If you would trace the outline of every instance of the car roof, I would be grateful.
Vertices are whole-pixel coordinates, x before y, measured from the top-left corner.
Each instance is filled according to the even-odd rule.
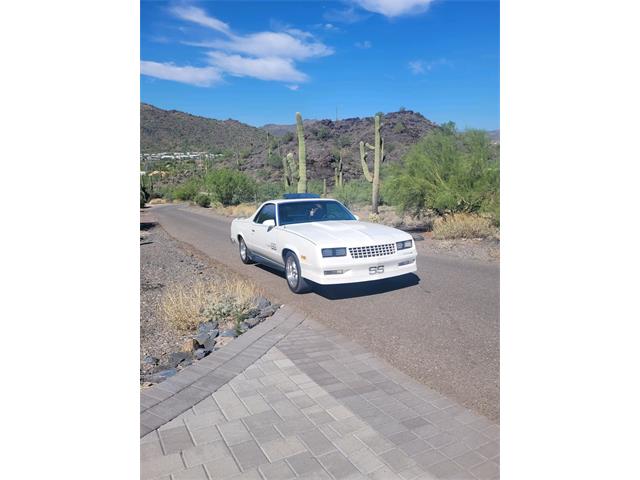
[[[309,202],[313,202],[334,201],[338,201],[331,198],[300,198],[298,199],[275,199],[264,202],[264,203],[268,203],[283,204],[288,203]]]

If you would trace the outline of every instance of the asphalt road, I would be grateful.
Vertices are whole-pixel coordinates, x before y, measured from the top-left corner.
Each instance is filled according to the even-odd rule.
[[[152,212],[164,229],[175,238],[190,245],[213,259],[254,280],[275,302],[292,304],[365,347],[415,379],[499,423],[499,265],[440,255],[431,255],[419,252],[417,274],[385,280],[333,287],[323,287],[305,295],[295,295],[289,291],[283,276],[261,266],[242,264],[235,245],[229,241],[230,219],[180,205],[153,206]]]

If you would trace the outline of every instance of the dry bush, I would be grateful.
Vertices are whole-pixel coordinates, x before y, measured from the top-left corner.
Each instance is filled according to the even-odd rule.
[[[208,282],[198,281],[191,285],[175,284],[168,287],[161,300],[161,310],[167,321],[177,329],[185,331],[195,329],[199,323],[209,320],[216,320],[222,324],[235,321],[241,314],[254,306],[258,297],[261,293],[253,283],[242,279],[234,278],[223,278],[214,282]]]
[[[257,210],[257,205],[252,203],[241,203],[237,205],[233,206],[223,206],[218,203],[211,205],[217,213],[226,216],[237,218],[245,218],[250,216]]]
[[[152,205],[165,204],[169,202],[166,199],[162,198],[153,198],[147,202],[148,205]]]
[[[436,219],[433,226],[433,237],[439,239],[476,238],[491,238],[496,237],[498,233],[492,222],[489,218],[484,217],[474,214],[459,213]]]

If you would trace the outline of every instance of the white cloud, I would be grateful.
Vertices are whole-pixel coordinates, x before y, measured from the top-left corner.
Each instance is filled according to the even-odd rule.
[[[408,62],[408,66],[410,70],[413,74],[423,74],[429,71],[431,71],[436,67],[442,65],[452,66],[452,63],[448,60],[443,58],[428,62],[424,62],[423,60],[416,60]]]
[[[140,66],[141,74],[160,79],[173,81],[203,87],[207,87],[220,82],[222,78],[219,71],[212,67],[177,66],[172,63],[162,63],[150,61],[141,61]]]
[[[372,47],[372,43],[370,41],[366,40],[362,42],[356,42],[354,45],[358,48],[364,49],[368,49]]]
[[[366,10],[384,15],[388,17],[394,17],[404,15],[420,13],[424,12],[433,1],[434,0],[355,0],[356,3],[362,8]]]
[[[185,44],[209,49],[206,54],[213,69],[221,74],[252,77],[263,80],[278,81],[293,83],[308,81],[308,76],[297,69],[295,62],[330,55],[335,52],[332,48],[315,39],[314,34],[286,26],[275,26],[280,31],[264,31],[242,35],[234,33],[228,24],[208,14],[201,8],[190,6],[172,7],[171,11],[176,17],[211,29],[222,35],[217,38],[201,41],[184,42]]]
[[[286,88],[291,89],[289,90],[295,91],[299,90],[300,86],[295,84],[293,85],[286,85]]]
[[[409,68],[413,74],[420,74],[424,73],[424,62],[420,60],[416,60],[414,61],[410,61],[408,64]]]
[[[207,27],[225,34],[229,34],[230,30],[229,25],[213,17],[208,16],[204,10],[200,8],[192,6],[176,6],[170,10],[179,18]]]
[[[362,14],[356,11],[354,7],[349,7],[344,9],[332,9],[327,11],[323,14],[323,18],[329,21],[350,24],[358,22],[366,18],[367,14]]]
[[[278,57],[251,58],[238,55],[232,55],[217,51],[208,52],[209,60],[214,66],[232,75],[242,77],[247,76],[257,78],[263,80],[271,80],[289,82],[303,82],[308,79],[307,75],[297,70],[294,65],[292,60]]]
[[[278,57],[299,60],[330,55],[333,53],[333,49],[319,42],[305,42],[286,33],[280,32],[260,32],[258,33],[242,36],[231,35],[228,40],[218,40],[200,44],[203,46],[233,52],[241,53],[258,57]]]

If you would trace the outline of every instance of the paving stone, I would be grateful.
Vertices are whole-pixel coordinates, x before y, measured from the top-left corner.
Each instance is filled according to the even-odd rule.
[[[202,464],[207,463],[216,459],[225,457],[230,455],[228,448],[221,440],[216,442],[209,443],[187,449],[182,451],[182,455],[184,459],[186,466],[189,467]]]
[[[486,461],[485,457],[474,451],[470,451],[458,456],[453,458],[453,461],[462,467],[466,469],[470,469],[470,468]]]
[[[470,470],[477,478],[482,479],[493,479],[499,477],[499,468],[498,464],[493,461],[487,461],[474,467]]]
[[[204,466],[211,479],[225,479],[237,474],[240,473],[240,469],[233,457],[229,454],[218,458],[210,462],[205,463]]]
[[[424,474],[425,473],[418,465],[411,467],[400,472],[399,471],[399,476],[404,480],[413,480],[418,478]]]
[[[165,454],[177,453],[194,445],[186,426],[159,431],[160,440]]]
[[[417,435],[407,430],[408,431],[402,431],[394,434],[387,437],[389,441],[390,441],[396,445],[401,445],[417,439],[418,439]]]
[[[380,435],[376,432],[372,430],[368,430],[363,432],[356,432],[355,435],[358,438],[370,448],[375,454],[380,454],[393,448],[395,445]]]
[[[500,450],[499,446],[496,442],[492,442],[477,448],[476,451],[483,456],[488,459],[492,459],[499,456]]]
[[[229,446],[236,445],[252,439],[251,435],[240,419],[217,426],[225,442]]]
[[[417,438],[416,439],[403,444],[398,447],[401,450],[407,455],[412,456],[421,452],[431,449],[431,446],[425,441],[421,439]]]
[[[195,467],[172,474],[172,480],[210,480],[203,466],[200,465]]]
[[[196,445],[200,445],[204,444],[222,440],[222,436],[218,430],[215,426],[209,426],[202,428],[194,429],[190,429],[191,435]]]
[[[286,461],[293,470],[298,476],[302,476],[306,478],[315,473],[324,472],[324,471],[320,463],[308,452],[303,452],[285,459]]]
[[[447,457],[440,452],[436,450],[428,450],[412,457],[415,462],[424,468],[428,467],[434,464],[447,459]]]
[[[271,463],[306,451],[305,445],[296,437],[292,436],[291,437],[279,438],[261,443],[260,446],[268,458]]]
[[[140,457],[141,461],[147,460],[156,457],[162,456],[163,454],[161,445],[159,441],[155,441],[153,442],[149,442],[141,443],[140,448]]]
[[[427,439],[426,441],[434,448],[441,448],[449,444],[454,442],[456,439],[451,433],[443,432]]]
[[[301,415],[301,416],[284,420],[274,426],[280,433],[284,437],[296,434],[311,429],[315,427],[313,423],[308,419]]]
[[[275,427],[270,425],[268,426],[262,427],[255,429],[251,430],[250,434],[251,433],[258,443],[262,444],[263,443],[272,440],[282,438],[280,434],[275,428]]]
[[[253,439],[249,441],[232,446],[230,448],[240,467],[244,470],[250,469],[258,466],[264,463],[268,462],[268,460],[258,445]]]
[[[295,474],[291,468],[286,462],[281,460],[281,461],[260,466],[259,470],[264,478],[267,480],[287,480],[295,478]]]
[[[465,475],[462,468],[458,465],[450,460],[447,459],[438,463],[431,465],[428,470],[437,477],[446,479],[451,478],[461,478],[460,476],[461,474],[464,479]]]
[[[143,479],[150,479],[177,472],[184,469],[185,467],[180,454],[176,453],[168,455],[154,458],[147,460],[141,461],[140,467],[141,477]]]
[[[396,473],[402,470],[406,469],[415,465],[415,462],[410,457],[400,450],[395,448],[386,452],[385,452],[380,455],[381,459]]]
[[[368,475],[368,478],[375,480],[388,480],[403,479],[399,475],[394,472],[387,466],[384,466]]]
[[[444,447],[438,450],[447,456],[447,457],[452,458],[459,456],[472,450],[467,445],[460,441],[457,441]]]
[[[366,448],[363,448],[349,454],[348,457],[351,462],[356,466],[359,471],[365,474],[369,474],[379,469],[385,465],[378,456]]]
[[[312,453],[314,456],[319,456],[335,450],[335,445],[325,437],[319,429],[315,429],[300,433],[298,436]]]
[[[337,480],[348,478],[358,473],[358,471],[354,465],[346,459],[344,455],[336,451],[334,451],[318,457],[319,461],[330,474]]]
[[[366,448],[365,444],[353,434],[348,434],[342,437],[332,440],[332,442],[343,454],[348,455],[361,449]]]

